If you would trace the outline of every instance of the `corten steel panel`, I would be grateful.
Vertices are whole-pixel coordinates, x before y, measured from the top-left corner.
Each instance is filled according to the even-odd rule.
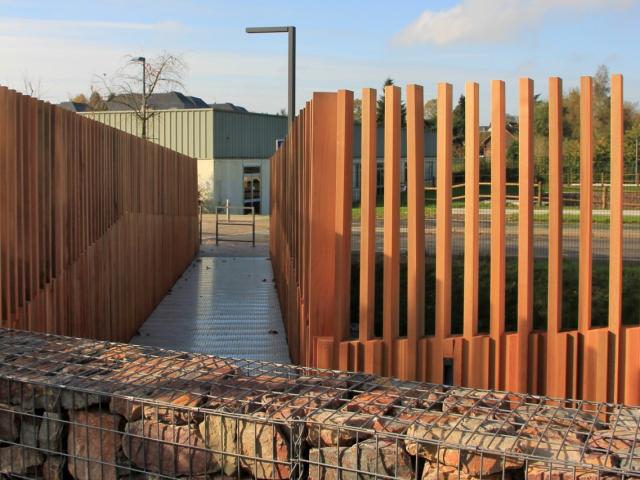
[[[391,376],[395,375],[395,365],[393,351],[394,342],[399,333],[399,319],[400,301],[399,297],[400,283],[399,273],[400,269],[400,146],[401,121],[400,116],[401,95],[400,88],[395,86],[386,86],[385,91],[385,144],[384,167],[384,217],[383,300],[383,320],[384,358],[385,374]]]
[[[374,334],[375,296],[376,214],[376,155],[376,137],[377,133],[376,122],[376,89],[365,88],[362,92],[362,123],[361,194],[360,250],[359,333],[359,340],[364,344],[372,338]],[[364,370],[368,373],[373,373],[372,371]]]
[[[436,283],[435,289],[436,299],[435,331],[436,337],[435,348],[428,354],[430,373],[428,377],[429,381],[443,382],[443,340],[451,335],[451,217],[452,177],[452,85],[441,82],[438,86],[437,105],[437,171],[436,180],[437,184],[436,227],[436,269],[435,273]]]
[[[465,240],[464,263],[464,317],[463,336],[467,341],[478,334],[478,297],[479,265],[479,115],[479,84],[472,82],[467,82],[465,92]],[[469,364],[465,362],[467,380]]]
[[[497,384],[506,385],[509,389],[612,401],[638,402],[637,384],[640,373],[640,359],[632,346],[638,337],[639,328],[613,324],[606,328],[594,329],[584,326],[579,330],[561,331],[561,310],[550,305],[550,325],[547,332],[532,331],[532,238],[533,204],[532,139],[533,83],[528,79],[520,79],[520,176],[518,296],[518,331],[506,334],[504,330],[504,247],[503,242],[505,185],[504,170],[504,128],[494,128],[492,143],[493,200],[492,276],[490,285],[482,286],[493,291],[491,335],[478,335],[473,316],[467,317],[463,337],[451,336],[443,311],[450,308],[450,282],[450,231],[451,199],[450,185],[451,115],[450,86],[441,86],[439,121],[440,151],[436,236],[438,320],[435,337],[421,337],[417,334],[415,378],[434,382],[443,378],[443,359],[453,359],[452,381],[486,389]],[[388,322],[385,339],[373,339],[362,314],[360,339],[337,342],[335,338],[337,324],[335,316],[322,325],[327,328],[318,334],[318,318],[304,301],[306,291],[312,298],[316,285],[325,285],[305,271],[294,271],[301,286],[297,299],[302,326],[309,325],[317,340],[306,348],[310,363],[333,364],[335,355],[342,355],[342,364],[353,369],[381,372],[410,377],[412,362],[410,338],[388,337],[395,324]],[[560,305],[561,246],[553,242],[561,233],[561,111],[561,81],[551,78],[550,110],[551,202],[552,219],[550,229],[551,258],[549,279],[552,298]],[[335,152],[337,137],[315,136],[310,131],[320,132],[324,128],[335,133],[335,109],[325,115],[316,115],[312,104],[306,114],[313,119],[305,136],[311,152],[320,138]],[[297,206],[284,205],[281,223],[288,226],[283,232],[284,241],[308,231],[321,232],[313,207],[308,208],[309,216],[293,213],[301,221],[297,226],[287,221]],[[471,197],[475,183],[472,168],[475,163],[476,95],[472,83],[467,96],[467,130],[472,138],[467,142],[469,167],[467,188]],[[621,142],[622,108],[621,80],[613,80],[613,142]],[[504,84],[497,81],[494,85],[494,125],[504,124]],[[336,174],[327,181],[327,173],[315,171],[306,181],[310,192],[319,187],[314,182],[335,184]],[[372,106],[376,94],[365,92],[365,127],[371,128],[373,123]],[[335,251],[323,259],[324,269],[317,268],[322,273],[339,265]],[[477,202],[469,198],[465,208],[468,220],[478,213]],[[420,181],[409,175],[409,206],[417,206],[412,186]],[[326,235],[335,236],[336,217],[331,217],[324,226]],[[314,262],[313,242],[319,243],[311,235],[306,247],[310,264]],[[473,239],[472,222],[465,221],[466,240]],[[292,177],[287,175],[284,190],[297,188]],[[622,147],[618,150],[613,148],[612,168],[620,168],[616,162]],[[613,257],[621,260],[621,251],[613,244]],[[411,128],[413,102],[409,100],[409,124]],[[296,172],[288,157],[285,163],[289,172]],[[621,178],[614,173],[612,182],[621,186]],[[359,287],[367,293],[364,274]],[[589,140],[583,124],[583,145]],[[613,216],[620,214],[613,199]],[[390,127],[384,134],[391,137],[395,130]],[[465,270],[465,277],[473,272],[473,265]],[[338,215],[333,202],[328,211]],[[412,256],[420,254],[411,247],[409,252]],[[468,288],[464,299],[471,304]],[[387,219],[394,209],[389,209],[387,200]],[[364,145],[373,143],[370,134]],[[285,254],[297,255],[295,248]],[[283,256],[276,248],[274,257]],[[326,313],[333,307],[324,305]],[[374,301],[366,301],[370,309]],[[363,227],[363,236],[370,230]],[[366,264],[366,254],[361,261]],[[387,263],[393,256],[387,255]]]
[[[417,341],[424,334],[425,266],[424,230],[425,228],[424,213],[424,112],[423,89],[420,85],[408,85],[407,90],[407,163],[408,176],[407,183],[408,231],[407,286],[407,333],[406,350],[404,354],[404,360],[403,379],[415,379],[418,366],[417,359]]]
[[[529,335],[533,327],[533,217],[534,153],[533,122],[534,100],[534,85],[533,80],[523,77],[520,81],[519,104],[519,218],[518,241],[518,280],[517,349],[514,355],[509,356],[508,366],[514,366],[512,375],[507,376],[506,389],[522,392],[526,392],[528,388],[529,366],[529,355],[528,351]]]
[[[506,163],[506,149],[505,138],[506,134],[505,113],[505,85],[503,81],[493,80],[492,85],[491,99],[492,103],[491,122],[492,127],[491,150],[491,232],[490,289],[490,334],[492,341],[493,354],[490,363],[493,373],[492,388],[503,388],[505,375],[504,335],[505,331],[505,267],[506,261],[505,244]]]
[[[313,343],[316,337],[334,336],[335,300],[335,287],[334,282],[336,269],[335,234],[335,223],[336,141],[337,99],[335,93],[314,93],[313,99],[312,118],[313,129],[311,151],[310,230],[310,248],[309,275],[310,280],[309,301],[310,335]],[[333,353],[328,351],[329,343],[324,341],[313,346],[320,350],[314,358],[314,362],[320,356],[324,359],[333,359]]]
[[[159,147],[140,154],[130,161],[132,146],[147,143],[109,127],[3,88],[0,92],[0,124],[3,132],[0,164],[3,186],[0,222],[0,296],[2,300],[0,323],[36,330],[115,340],[127,340],[188,263],[197,250],[197,199],[195,161]],[[146,200],[144,204],[132,205],[130,189]]]
[[[609,330],[613,336],[613,374],[611,380],[612,395],[615,400],[621,399],[621,380],[624,380],[621,374],[624,364],[624,358],[621,351],[623,346],[622,339],[622,286],[623,220],[624,133],[623,75],[615,75],[611,75],[611,156],[610,179],[611,183],[610,196],[610,230],[609,241],[610,245],[609,262],[609,316],[608,320]]]
[[[566,391],[566,372],[563,368],[566,362],[566,357],[562,358],[562,349],[560,344],[556,345],[562,325],[562,199],[563,162],[562,145],[563,138],[562,127],[562,80],[553,76],[549,81],[549,220],[548,247],[549,251],[548,268],[548,305],[547,342],[549,358],[547,364],[547,392],[552,395],[563,396]]]
[[[348,350],[341,353],[340,342],[349,338],[350,316],[351,266],[352,197],[353,181],[353,92],[345,90],[340,90],[337,95],[336,144],[335,159],[336,163],[335,204],[335,245],[336,257],[335,280],[335,297],[334,301],[336,306],[334,340],[336,344],[334,350],[334,364],[335,368],[348,369]]]
[[[592,123],[593,119],[592,104],[593,87],[591,77],[582,77],[580,95],[580,216],[579,291],[578,330],[583,334],[591,328],[592,312],[592,210],[593,205],[592,198],[593,172],[593,130]],[[588,375],[584,375],[585,380],[588,380]]]

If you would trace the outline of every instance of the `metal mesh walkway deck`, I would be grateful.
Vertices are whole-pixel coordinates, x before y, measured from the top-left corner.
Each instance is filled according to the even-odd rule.
[[[199,353],[286,363],[290,362],[289,353],[279,303],[273,281],[273,275],[270,260],[262,257],[200,257],[190,266],[139,330],[139,334],[132,339],[131,343]]]

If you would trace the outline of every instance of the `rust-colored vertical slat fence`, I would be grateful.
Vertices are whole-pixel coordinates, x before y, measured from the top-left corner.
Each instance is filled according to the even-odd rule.
[[[490,83],[491,155],[490,205],[480,203],[479,144],[479,111],[481,88],[477,83],[466,84],[464,232],[464,275],[453,277],[452,238],[452,210],[460,207],[452,202],[452,85],[438,84],[436,210],[435,249],[435,266],[425,262],[425,238],[433,233],[433,225],[425,224],[425,207],[422,133],[424,128],[422,86],[410,85],[406,90],[407,240],[406,271],[401,268],[403,256],[399,241],[401,204],[400,147],[404,130],[400,122],[401,88],[385,88],[384,143],[384,223],[376,225],[376,90],[362,90],[361,141],[361,196],[360,249],[353,258],[360,267],[352,271],[350,193],[353,144],[353,95],[349,92],[317,93],[298,116],[284,144],[272,158],[271,254],[293,360],[306,365],[354,370],[420,380],[640,405],[640,326],[623,318],[623,242],[624,236],[623,141],[623,77],[613,75],[611,85],[611,170],[609,240],[608,325],[592,321],[593,289],[593,206],[593,170],[592,79],[583,76],[580,86],[580,181],[579,272],[572,290],[579,291],[576,312],[563,311],[564,252],[563,239],[563,131],[562,79],[549,79],[549,170],[548,221],[542,232],[545,246],[539,240],[541,227],[534,222],[540,206],[534,190],[534,83],[526,77],[519,81],[518,209],[508,208],[510,217],[517,211],[517,274],[508,281],[517,281],[517,312],[506,312],[507,299],[506,217],[506,122],[505,99],[508,86],[500,80]],[[480,215],[491,217],[483,235],[490,234],[489,282],[480,281]],[[463,284],[462,328],[452,329],[452,285]],[[435,306],[435,327],[425,336],[425,285]],[[534,302],[545,295],[546,329],[534,321]],[[489,326],[479,327],[479,296],[488,300]],[[376,237],[382,241],[381,278],[376,273]],[[576,329],[567,328],[566,316],[578,319]],[[547,248],[547,256],[533,255],[538,248]],[[435,275],[435,286],[424,280],[429,274]],[[543,263],[545,277],[534,272]],[[516,326],[508,326],[506,319],[511,314]],[[357,301],[350,292],[359,292]]]
[[[128,341],[193,258],[198,249],[197,220],[197,177],[195,160],[86,118],[0,86],[0,326],[99,339]]]

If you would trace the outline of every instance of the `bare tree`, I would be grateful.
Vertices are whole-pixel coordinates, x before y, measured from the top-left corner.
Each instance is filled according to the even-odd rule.
[[[40,78],[34,79],[29,76],[27,72],[23,76],[23,92],[27,95],[32,97],[39,98],[42,94],[42,87]]]
[[[142,137],[147,138],[147,122],[156,114],[149,105],[149,98],[155,93],[165,92],[178,88],[183,88],[182,80],[187,66],[181,56],[165,52],[158,56],[148,59],[141,57],[127,57],[125,64],[121,67],[110,77],[103,75],[100,79],[104,91],[103,95],[108,101],[120,104],[133,111],[142,124]]]

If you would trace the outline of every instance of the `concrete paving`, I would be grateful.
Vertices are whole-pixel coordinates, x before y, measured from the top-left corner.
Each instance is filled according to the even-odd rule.
[[[225,235],[233,241],[216,244],[210,216],[204,216],[203,243],[199,256],[185,272],[143,325],[130,343],[208,354],[238,358],[290,363],[290,358],[270,261],[268,257],[268,217],[257,217],[256,246],[238,241],[247,238],[247,227],[226,227]]]

